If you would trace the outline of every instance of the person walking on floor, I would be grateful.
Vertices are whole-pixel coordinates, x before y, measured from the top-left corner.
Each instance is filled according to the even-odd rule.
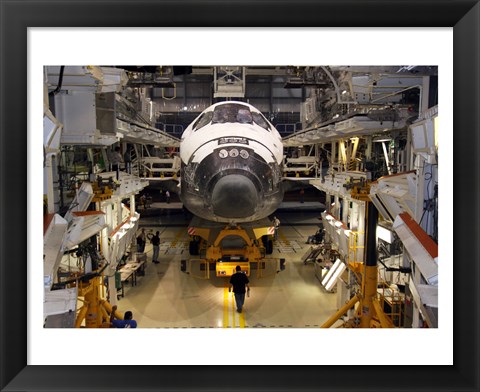
[[[151,238],[151,242],[153,246],[153,250],[152,261],[153,263],[158,264],[159,263],[158,259],[159,255],[159,251],[160,241],[159,231],[157,231],[155,235]]]
[[[235,298],[237,312],[241,314],[245,299],[245,294],[250,291],[249,283],[249,279],[245,274],[241,272],[241,268],[238,264],[235,269],[236,269],[236,273],[232,275],[230,279],[230,283],[229,292],[233,291]]]
[[[280,224],[280,220],[275,216],[273,217],[274,233],[274,239],[277,240],[278,238],[278,232]]]
[[[170,192],[167,190],[165,194],[166,200],[167,205],[170,201]]]
[[[137,238],[137,253],[144,253],[146,242],[146,235],[145,230],[146,229],[142,228],[141,232]]]

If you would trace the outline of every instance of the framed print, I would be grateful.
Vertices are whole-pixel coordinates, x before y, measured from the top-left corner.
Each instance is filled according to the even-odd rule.
[[[93,3],[69,0],[60,2],[0,0],[1,26],[1,134],[1,196],[0,333],[0,390],[5,391],[82,390],[151,391],[311,391],[376,391],[479,390],[479,308],[478,201],[480,77],[480,6],[477,1],[429,0],[404,1],[386,0],[370,0],[230,1],[98,1]],[[29,319],[36,310],[31,302],[32,279],[28,268],[40,257],[32,253],[32,243],[36,240],[29,230],[38,201],[31,201],[32,185],[30,132],[41,119],[31,116],[32,99],[29,87],[33,59],[27,56],[32,42],[29,29],[74,29],[97,28],[113,32],[89,43],[105,54],[105,62],[119,36],[129,29],[144,29],[148,41],[148,27],[192,29],[190,45],[203,46],[206,59],[218,58],[220,52],[212,42],[197,42],[195,32],[206,28],[235,29],[240,36],[247,30],[259,31],[258,42],[253,37],[251,44],[264,47],[264,55],[268,60],[269,50],[286,51],[295,64],[300,55],[294,42],[272,43],[276,34],[262,35],[266,31],[301,32],[313,28],[349,28],[353,38],[356,28],[376,28],[453,29],[453,189],[446,191],[452,195],[453,235],[453,298],[444,299],[453,307],[453,365],[372,365],[364,360],[365,352],[354,347],[362,336],[354,333],[342,335],[341,339],[351,340],[351,349],[344,353],[346,365],[336,364],[273,365],[267,361],[259,366],[262,347],[247,346],[240,338],[238,342],[211,342],[211,347],[220,358],[234,355],[235,344],[251,353],[253,364],[232,365],[228,362],[191,364],[190,357],[199,355],[196,343],[178,344],[178,350],[186,364],[156,365],[155,357],[169,354],[160,350],[146,354],[138,346],[146,341],[130,338],[111,344],[103,331],[95,336],[78,331],[74,339],[61,339],[52,334],[44,347],[56,364],[29,364],[34,336],[29,331]],[[380,333],[367,344],[381,356],[408,349],[412,361],[434,349],[419,342],[409,344],[410,335],[404,332],[393,339]],[[413,39],[406,42],[400,38],[390,46],[377,44],[373,41],[356,43],[367,53],[405,51],[414,46],[428,46],[429,42]],[[286,358],[301,357],[309,348],[304,343],[295,350],[281,351],[285,343],[280,337],[275,352]],[[45,57],[66,51],[68,43],[59,38],[45,43]],[[81,352],[91,357],[91,363],[74,364],[61,358],[73,358]],[[174,44],[187,65],[189,54],[179,36]],[[329,57],[322,50],[322,42],[310,42],[311,48],[322,60]],[[135,46],[127,45],[123,48],[131,57],[130,63],[138,62]],[[126,365],[122,358],[144,355],[138,365]],[[151,41],[151,52],[162,54],[162,42]],[[154,330],[148,334],[148,339],[162,339]],[[327,357],[330,353],[321,351],[312,354]],[[438,340],[437,351],[442,351],[444,342]],[[175,34],[169,34],[168,38],[175,41]]]

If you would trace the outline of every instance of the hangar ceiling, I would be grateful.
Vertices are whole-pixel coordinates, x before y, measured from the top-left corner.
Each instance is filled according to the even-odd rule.
[[[424,77],[437,78],[438,67],[432,66],[402,66],[116,66],[127,71],[130,86],[147,88],[157,115],[157,127],[179,137],[187,125],[205,109],[213,103],[229,99],[245,101],[260,109],[276,127],[284,137],[296,132],[311,128],[321,128],[333,122],[340,116],[347,118],[354,108],[368,110],[389,105],[411,105],[414,112],[418,112],[419,92],[422,87]],[[436,100],[437,91],[432,91],[431,100]],[[428,85],[438,86],[436,82]]]

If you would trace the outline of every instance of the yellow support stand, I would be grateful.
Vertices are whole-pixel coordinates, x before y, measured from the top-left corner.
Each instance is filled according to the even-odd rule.
[[[369,201],[369,184],[362,186],[355,186],[351,193],[352,197],[366,202],[366,210],[369,222],[366,238],[366,244],[371,243],[363,249],[367,251],[364,256],[365,262],[356,260],[357,250],[358,248],[355,234],[349,244],[349,253],[354,257],[349,257],[348,264],[350,270],[357,275],[357,278],[361,278],[361,290],[329,319],[322,326],[322,328],[329,328],[344,314],[359,301],[359,306],[357,307],[355,317],[359,319],[358,327],[363,328],[381,327],[382,328],[394,328],[393,322],[384,312],[378,300],[377,285],[378,287],[378,270],[376,262],[375,247],[373,239],[375,238],[375,228],[378,218],[378,213],[375,208]],[[356,326],[356,322],[350,322],[349,325]]]
[[[337,321],[350,309],[355,306],[355,304],[360,300],[360,296],[358,293],[353,297],[343,306],[329,319],[320,327],[323,328],[329,328]]]
[[[360,328],[370,328],[370,323],[374,315],[373,301],[377,294],[377,265],[373,266],[365,266],[365,271],[363,277],[362,286],[363,284],[362,293],[363,293],[361,302],[360,303]]]

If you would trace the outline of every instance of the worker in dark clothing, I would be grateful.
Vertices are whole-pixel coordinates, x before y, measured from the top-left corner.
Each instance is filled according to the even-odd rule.
[[[110,159],[112,167],[112,171],[116,172],[116,177],[117,181],[119,180],[119,176],[120,164],[123,163],[123,159],[121,154],[120,151],[120,147],[117,146],[112,153]]]
[[[323,236],[323,229],[321,228],[317,230],[317,231],[314,235],[308,236],[306,243],[309,244],[313,243],[314,244],[319,244],[322,242]]]
[[[156,264],[160,263],[159,262],[158,259],[159,255],[160,239],[159,231],[157,231],[155,235],[151,238],[151,242],[153,246],[153,251],[152,262]]]
[[[272,221],[274,226],[274,240],[277,240],[278,238],[278,232],[280,224],[280,220],[275,216],[274,216]]]
[[[125,168],[126,173],[131,174],[132,161],[131,156],[131,148],[132,147],[128,146],[124,154],[124,158]]]
[[[248,278],[245,274],[241,272],[241,267],[237,265],[236,268],[236,273],[231,276],[230,283],[229,292],[233,290],[238,314],[241,313],[245,299],[245,294],[250,291],[249,282]]]

